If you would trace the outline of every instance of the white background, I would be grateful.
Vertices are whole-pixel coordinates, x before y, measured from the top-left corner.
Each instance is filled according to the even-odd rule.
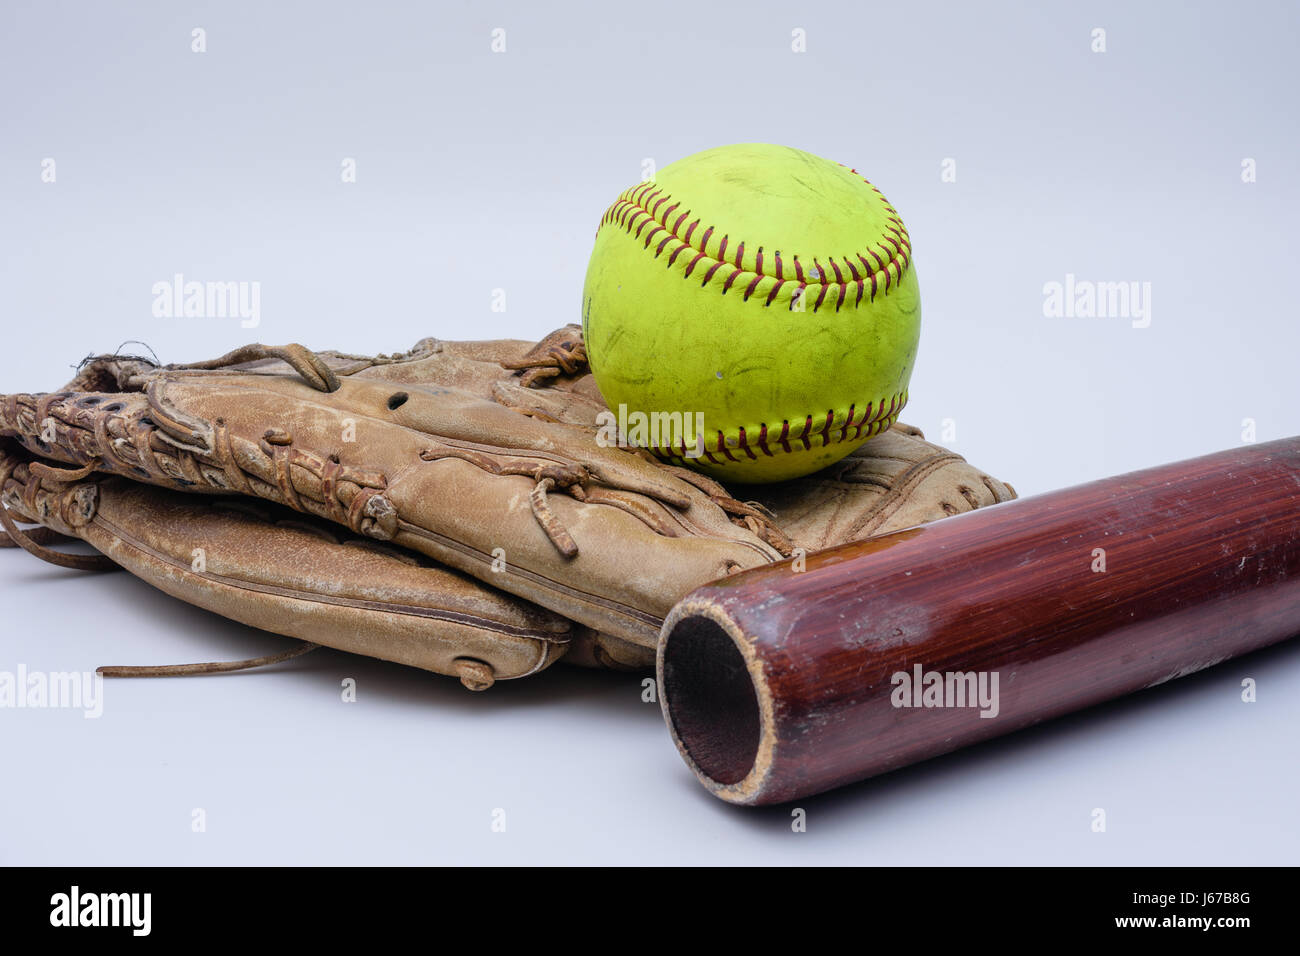
[[[586,259],[600,213],[644,168],[731,141],[779,141],[853,165],[881,187],[909,225],[924,302],[922,347],[905,417],[966,456],[1028,494],[1240,444],[1249,418],[1259,441],[1300,433],[1294,243],[1299,201],[1294,4],[924,4],[478,4],[18,3],[0,10],[0,392],[58,387],[81,357],[141,339],[165,361],[205,359],[251,340],[373,352],[405,349],[423,336],[535,338],[576,318]],[[481,862],[1296,863],[1300,646],[1293,642],[1082,714],[803,803],[808,832],[791,833],[789,808],[741,811],[710,798],[684,767],[637,678],[561,668],[478,695],[426,673],[326,650],[262,673],[109,684],[102,719],[70,711],[0,710],[0,863]],[[0,554],[0,670],[88,670],[99,664],[180,662],[271,654],[285,643],[173,601],[126,575],[82,576],[9,551]],[[261,283],[261,326],[250,331],[233,319],[157,319],[151,288],[174,276]],[[1042,287],[1065,278],[1151,283],[1151,321],[1046,318]],[[1241,678],[1258,680],[1258,703],[1240,702]],[[358,702],[340,702],[342,678],[358,680]],[[193,28],[206,29],[207,53],[191,52]],[[492,29],[505,28],[506,53],[491,53]],[[344,158],[356,159],[357,182],[340,182]],[[807,53],[791,52],[792,30],[806,30]],[[1107,810],[1107,833],[1090,831],[1096,807]],[[493,289],[506,290],[507,311],[491,311]],[[506,832],[490,831],[494,809],[506,810]],[[956,160],[957,182],[941,181],[944,159]],[[206,811],[207,832],[191,832],[194,809]],[[57,181],[41,182],[44,159],[56,160]],[[1092,53],[1096,27],[1106,29],[1106,53]],[[1241,181],[1245,158],[1256,161],[1257,182]]]

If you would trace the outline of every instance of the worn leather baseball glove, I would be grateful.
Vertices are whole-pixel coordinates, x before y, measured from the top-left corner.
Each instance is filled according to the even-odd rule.
[[[896,425],[822,473],[776,485],[727,487],[674,461],[608,442],[597,416],[607,409],[587,368],[580,330],[570,325],[541,341],[419,342],[410,352],[372,357],[253,345],[208,362],[168,366],[119,354],[86,359],[74,380],[56,393],[7,395],[0,402],[0,541],[74,568],[123,567],[173,596],[250,625],[302,640],[458,676],[472,690],[539,671],[557,660],[617,668],[650,667],[661,622],[675,602],[699,585],[762,564],[1007,500],[1015,492],[904,425]],[[121,668],[115,673],[146,674],[231,669],[291,656],[298,650],[259,661],[185,668]],[[72,555],[49,547],[63,537],[83,539],[104,556]],[[836,441],[843,435],[815,433],[803,441]]]

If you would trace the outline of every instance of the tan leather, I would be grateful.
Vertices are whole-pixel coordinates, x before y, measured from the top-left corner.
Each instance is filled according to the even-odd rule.
[[[573,662],[629,668],[647,665],[664,616],[679,599],[702,583],[789,556],[1009,499],[1014,491],[900,424],[826,471],[781,485],[745,486],[745,502],[708,477],[657,461],[642,450],[601,446],[595,424],[605,405],[586,367],[579,329],[567,326],[538,343],[420,341],[410,352],[370,357],[255,345],[195,366],[167,366],[116,356],[90,360],[60,392],[0,398],[0,435],[10,439],[0,460],[0,494],[17,515],[79,538],[168,593],[257,627],[462,677],[469,684],[525,675],[567,654]],[[229,507],[231,495],[269,511],[262,515]],[[207,556],[202,571],[190,559],[196,547]]]
[[[83,539],[119,565],[168,594],[249,625],[315,643],[464,678],[474,663],[486,664],[492,679],[509,679],[539,672],[566,653],[575,627],[563,617],[394,547],[350,534],[346,529],[253,499],[186,495],[112,477],[95,477],[62,487],[30,483],[26,464],[12,467],[1,501],[24,520],[41,520],[51,529]]]

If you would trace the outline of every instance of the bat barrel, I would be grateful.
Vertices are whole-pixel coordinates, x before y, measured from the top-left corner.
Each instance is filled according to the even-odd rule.
[[[664,716],[683,758],[713,794],[737,804],[766,804],[787,801],[847,784],[1187,674],[1300,633],[1300,441],[1299,437],[1227,451],[1007,503],[807,556],[743,573],[695,591],[676,606],[664,624],[657,653]]]

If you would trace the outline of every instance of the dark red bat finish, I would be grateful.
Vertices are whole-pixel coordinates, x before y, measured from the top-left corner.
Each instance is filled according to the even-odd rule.
[[[659,676],[664,712],[681,753],[709,789],[723,799],[752,805],[782,802],[834,788],[1176,678],[1300,633],[1300,437],[1236,449],[1015,501],[808,556],[802,572],[790,560],[700,588],[673,609],[659,643]]]

